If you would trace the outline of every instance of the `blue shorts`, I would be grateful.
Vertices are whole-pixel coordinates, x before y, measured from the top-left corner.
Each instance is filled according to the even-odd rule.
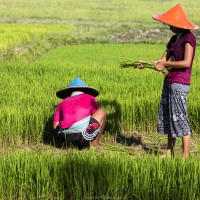
[[[89,123],[88,127],[84,130],[80,132],[74,133],[64,133],[65,129],[60,129],[58,133],[59,136],[66,141],[67,145],[67,146],[78,147],[79,150],[84,149],[82,148],[90,147],[90,142],[96,138],[100,131],[100,125],[98,121],[96,119],[92,118],[91,118],[89,122]]]

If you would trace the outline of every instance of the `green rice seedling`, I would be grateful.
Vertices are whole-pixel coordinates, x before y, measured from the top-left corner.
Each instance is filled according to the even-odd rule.
[[[120,67],[123,68],[128,68],[130,67],[134,69],[141,69],[146,68],[155,70],[155,64],[154,62],[138,61],[133,61],[135,62],[128,60],[123,60],[125,61],[121,62]],[[160,71],[165,75],[167,75],[169,73],[170,69],[171,68],[165,68],[162,70]]]
[[[55,95],[56,91],[68,85],[77,75],[88,84],[96,88],[100,91],[100,95],[97,97],[102,108],[106,110],[107,116],[107,122],[105,131],[111,135],[115,135],[120,132],[144,132],[151,133],[156,132],[157,116],[158,109],[163,81],[163,75],[153,70],[145,70],[135,71],[130,68],[123,70],[119,67],[120,60],[134,56],[138,58],[147,47],[155,57],[162,45],[129,45],[113,45],[99,44],[97,45],[75,45],[63,47],[50,52],[34,62],[4,62],[0,63],[0,77],[2,81],[0,93],[1,94],[0,125],[0,137],[1,141],[9,141],[9,144],[15,144],[15,142],[34,143],[42,142],[52,137],[52,118],[54,113],[55,107],[60,101]],[[199,133],[199,126],[197,126],[199,119],[199,115],[198,94],[199,70],[195,63],[193,71],[191,89],[188,100],[188,110],[193,133]],[[148,59],[149,55],[148,56],[144,59]]]
[[[125,60],[121,62],[120,67],[123,68],[127,68],[129,67],[141,69],[144,68],[154,69],[155,63],[153,62],[137,61],[135,61]]]
[[[154,155],[150,157],[140,155],[133,157],[124,152],[112,152],[106,151],[101,153],[92,150],[83,152],[75,151],[72,153],[56,155],[51,152],[32,152],[26,153],[21,151],[3,154],[1,155],[0,172],[0,177],[2,181],[0,183],[0,198],[3,199],[67,199],[93,199],[97,198],[104,199],[112,198],[125,199],[182,199],[184,200],[200,198],[199,193],[199,159],[192,159],[185,161],[179,157],[163,160],[158,158]]]
[[[8,23],[10,24],[1,24],[0,27],[1,31],[0,32],[0,51],[5,53],[6,49],[12,51],[17,51],[15,52],[21,54],[25,53],[27,45],[29,45],[26,43],[43,38],[44,39],[49,37],[53,35],[55,36],[57,35],[68,34],[73,31],[73,26],[68,25],[52,24],[12,24]]]
[[[11,7],[9,2],[5,0],[1,0],[0,16],[1,16],[3,22],[32,23],[38,23],[38,21],[41,23],[63,23],[70,22],[70,19],[74,24],[74,20],[88,20],[88,25],[90,21],[94,20],[96,24],[103,21],[104,24],[110,21],[118,23],[119,22],[127,22],[132,23],[136,22],[140,22],[143,24],[138,24],[138,27],[143,27],[146,21],[148,25],[152,23],[151,15],[154,13],[163,13],[163,7],[169,8],[177,2],[174,0],[169,1],[155,0],[148,1],[144,0],[139,1],[123,0],[119,2],[118,0],[107,1],[103,1],[103,5],[101,1],[79,0],[77,5],[77,1],[69,0],[58,0],[56,3],[52,0],[47,1],[31,0],[29,2],[25,2],[22,0],[18,0],[18,2],[13,2]],[[191,20],[198,24],[200,20],[196,16],[198,15],[199,1],[182,1],[180,2],[186,10],[186,13],[190,16]],[[42,8],[44,12],[40,12]]]

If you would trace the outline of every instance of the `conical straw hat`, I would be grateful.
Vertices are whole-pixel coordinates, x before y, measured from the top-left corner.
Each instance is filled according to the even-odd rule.
[[[69,86],[60,90],[56,92],[56,96],[62,99],[63,99],[70,96],[74,91],[79,91],[83,92],[87,94],[89,94],[95,97],[99,95],[99,91],[94,88],[88,86],[78,77],[76,77]]]
[[[190,21],[186,15],[180,4],[178,4],[166,12],[162,14],[154,15],[153,14],[152,18],[158,21],[162,22],[171,26],[172,26],[184,29],[193,30],[197,30],[199,27]]]

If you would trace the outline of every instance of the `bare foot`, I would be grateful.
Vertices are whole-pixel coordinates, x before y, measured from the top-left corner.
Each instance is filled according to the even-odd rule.
[[[167,158],[171,158],[172,157],[171,154],[165,153],[161,155],[160,158],[162,159]]]
[[[91,142],[91,148],[98,148],[102,147],[102,143],[101,145],[97,140],[96,142],[95,140]]]
[[[183,158],[184,160],[188,160],[189,158],[189,154],[183,154]]]
[[[99,145],[91,145],[91,148],[97,148],[102,147],[102,144],[97,144]]]

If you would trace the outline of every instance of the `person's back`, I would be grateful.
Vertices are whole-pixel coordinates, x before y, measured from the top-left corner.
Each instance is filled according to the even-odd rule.
[[[56,110],[54,117],[54,119],[55,123],[58,119],[59,121],[60,128],[66,129],[73,125],[74,123],[79,121],[89,116],[95,112],[99,107],[96,98],[88,94],[82,93],[77,94],[79,95],[73,95],[64,99],[57,107]]]
[[[80,149],[91,146],[94,147],[100,146],[99,139],[104,129],[106,121],[106,114],[104,110],[100,109],[97,99],[95,97],[100,93],[95,89],[88,86],[82,81],[78,77],[66,88],[64,88],[56,92],[57,97],[63,99],[61,103],[59,103],[54,114],[53,125],[56,134],[57,134],[66,140],[67,143],[76,146]]]

